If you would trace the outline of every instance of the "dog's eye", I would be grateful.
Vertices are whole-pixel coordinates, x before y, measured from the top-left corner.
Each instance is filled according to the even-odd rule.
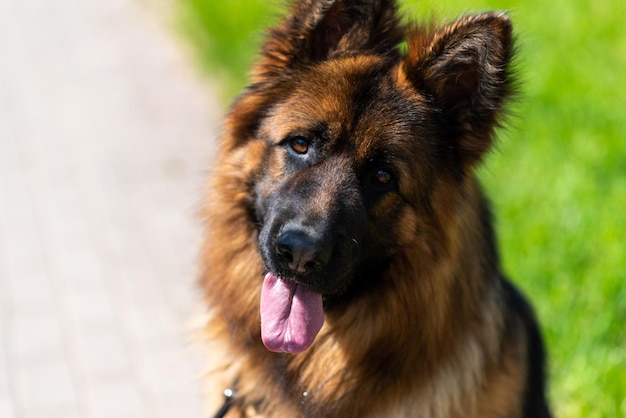
[[[373,179],[374,183],[380,185],[386,185],[390,183],[392,181],[393,177],[390,171],[383,169],[379,169],[375,171]]]
[[[309,150],[309,148],[310,144],[308,139],[302,136],[296,136],[292,138],[291,138],[289,142],[289,144],[292,150],[298,154],[306,154]]]

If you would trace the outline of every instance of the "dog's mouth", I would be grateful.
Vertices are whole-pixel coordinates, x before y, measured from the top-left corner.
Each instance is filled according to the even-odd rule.
[[[260,303],[261,327],[261,336],[266,349],[275,352],[299,353],[308,349],[314,342],[324,323],[324,308],[328,306],[326,301],[344,293],[352,278],[360,247],[354,245],[356,239],[349,239],[345,237],[361,237],[355,231],[345,232],[346,226],[333,227],[334,223],[328,217],[321,221],[314,222],[307,218],[278,222],[287,216],[279,212],[275,215],[272,211],[272,216],[264,223],[259,235],[259,250],[267,272],[263,281]]]
[[[261,323],[261,335],[263,343],[267,349],[274,352],[299,353],[308,349],[315,339],[324,323],[324,315],[322,295],[306,286],[288,278],[282,277],[269,271],[265,276],[263,284],[260,303]]]

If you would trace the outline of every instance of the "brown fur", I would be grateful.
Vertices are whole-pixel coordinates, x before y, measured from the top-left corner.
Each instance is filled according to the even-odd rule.
[[[295,4],[282,25],[272,30],[252,75],[252,83],[233,106],[225,122],[221,146],[205,202],[206,237],[203,249],[201,284],[210,313],[207,331],[211,345],[210,402],[218,408],[220,391],[233,385],[238,395],[229,416],[308,417],[500,417],[546,416],[540,342],[536,346],[532,313],[500,273],[488,207],[472,170],[492,144],[494,131],[512,87],[510,64],[512,53],[511,23],[505,14],[489,13],[466,17],[439,28],[414,26],[408,29],[399,24],[394,1],[301,1]],[[268,351],[261,342],[259,304],[262,280],[272,256],[263,253],[263,232],[268,204],[276,199],[295,200],[310,221],[349,211],[348,221],[358,220],[359,238],[333,238],[336,245],[348,247],[342,260],[351,270],[336,281],[316,278],[310,285],[324,294],[326,321],[311,348],[299,354],[279,354]],[[314,162],[295,166],[283,143],[295,133],[312,138],[311,147],[318,147]],[[394,188],[371,192],[368,181],[372,162],[392,169]],[[409,44],[405,56],[396,47],[406,35]]]

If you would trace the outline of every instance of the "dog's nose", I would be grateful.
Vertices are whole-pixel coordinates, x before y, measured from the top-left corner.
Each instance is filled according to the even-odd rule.
[[[285,268],[289,269],[295,273],[302,274],[320,269],[327,265],[331,254],[330,246],[324,246],[320,239],[315,238],[303,230],[297,229],[286,229],[279,235],[276,245],[276,253],[279,263]]]

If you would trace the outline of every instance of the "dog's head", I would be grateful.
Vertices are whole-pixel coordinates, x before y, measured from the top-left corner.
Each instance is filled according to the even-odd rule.
[[[253,83],[234,106],[226,127],[232,131],[230,147],[235,148],[254,139],[267,144],[263,162],[252,182],[255,218],[260,227],[259,248],[267,269],[261,303],[263,339],[271,350],[297,352],[308,348],[323,323],[323,304],[354,296],[361,289],[376,286],[374,278],[399,249],[421,240],[428,242],[437,234],[441,221],[434,208],[455,205],[438,191],[443,187],[454,189],[470,172],[491,145],[494,129],[506,98],[511,94],[510,65],[512,51],[511,24],[506,14],[488,13],[463,18],[442,27],[404,27],[399,23],[394,0],[301,0],[282,25],[272,31],[253,74]]]

